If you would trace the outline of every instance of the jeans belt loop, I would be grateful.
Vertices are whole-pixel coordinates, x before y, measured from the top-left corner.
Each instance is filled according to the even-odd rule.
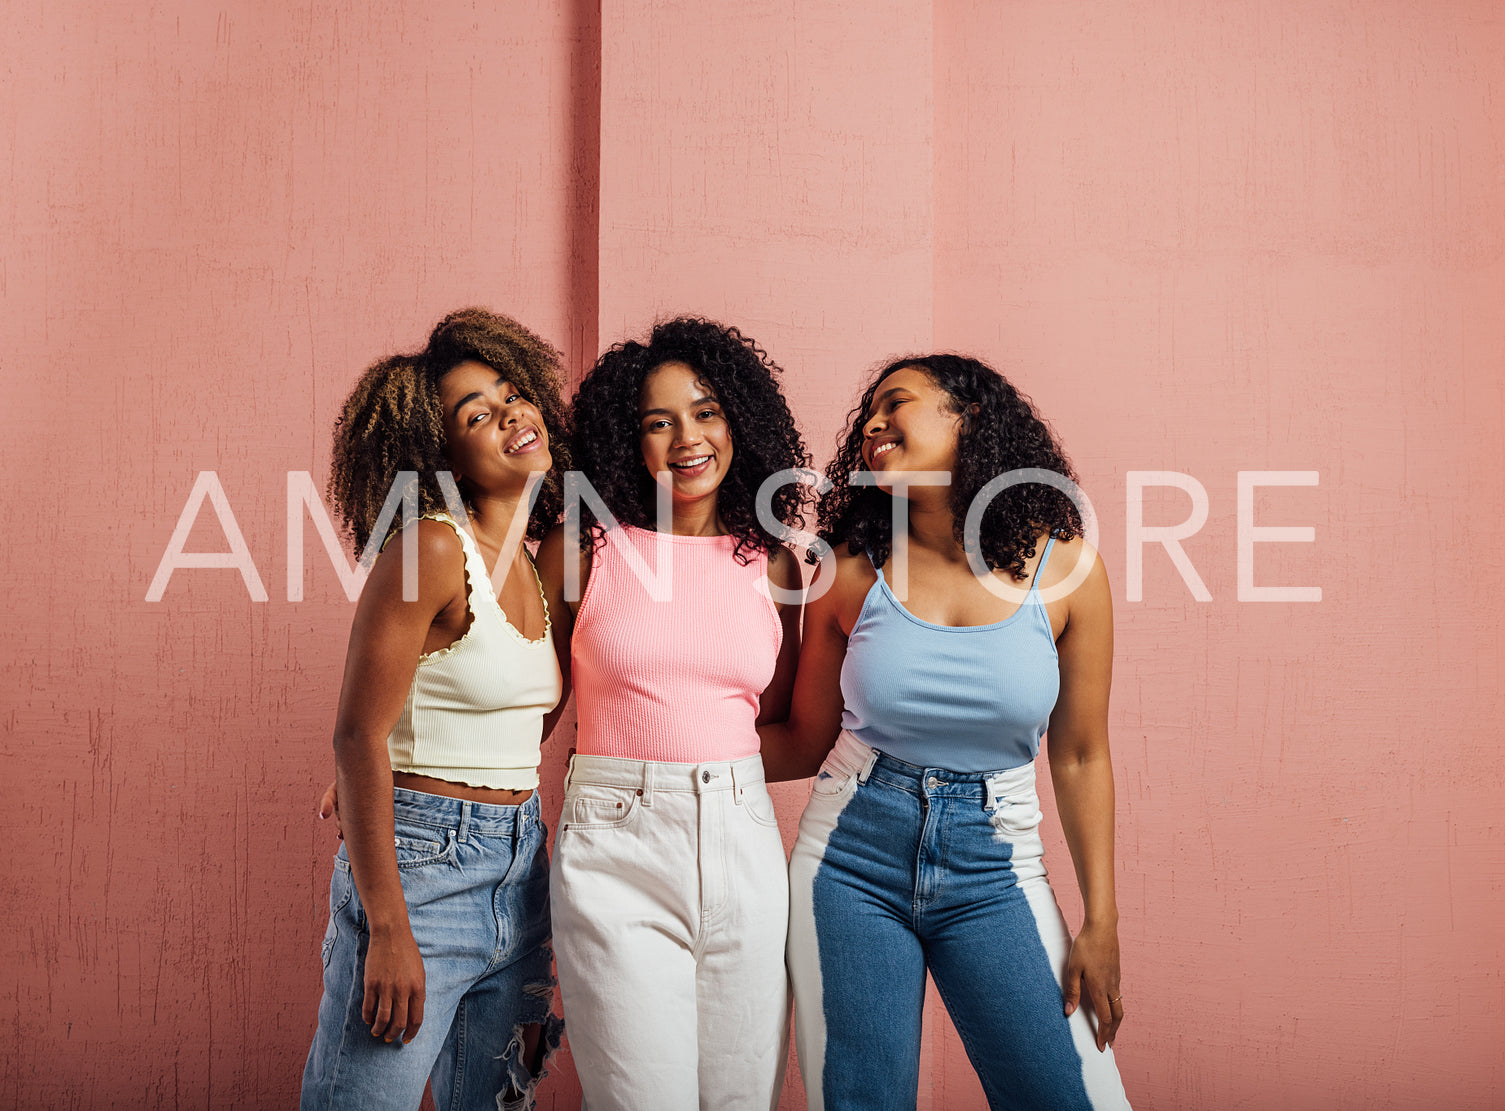
[[[737,762],[733,761],[729,766],[729,770],[733,787],[733,797],[735,805],[742,805],[743,801],[744,785],[739,780]]]
[[[461,800],[461,813],[457,835],[458,843],[466,843],[471,818],[472,804],[469,800]]]
[[[644,762],[643,773],[642,802],[644,806],[651,806],[653,794],[653,766],[651,762]]]
[[[985,777],[982,785],[984,802],[983,807],[984,811],[991,814],[997,810],[998,802],[1003,801],[1005,793],[1000,789],[998,782],[1001,777],[1000,773],[992,773]]]
[[[870,749],[869,754],[863,766],[858,775],[858,782],[865,785],[875,765],[879,755],[878,749]]]

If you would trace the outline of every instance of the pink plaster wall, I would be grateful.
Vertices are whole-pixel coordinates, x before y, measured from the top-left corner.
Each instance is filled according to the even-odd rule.
[[[207,8],[169,0],[134,8],[82,0],[8,11],[12,59],[0,74],[0,458],[4,464],[0,748],[11,857],[0,921],[0,1106],[289,1106],[313,1021],[332,832],[314,822],[350,609],[310,532],[306,601],[285,602],[285,472],[324,469],[333,410],[360,367],[465,302],[515,311],[582,361],[662,313],[697,310],[741,324],[782,362],[812,447],[823,460],[865,368],[894,351],[935,346],[977,351],[1009,370],[1059,427],[1098,509],[1120,612],[1113,726],[1120,795],[1120,894],[1129,1018],[1118,1045],[1127,1088],[1139,1108],[1482,1108],[1505,1102],[1501,781],[1501,545],[1505,234],[1505,23],[1495,4],[795,3],[614,2]],[[1143,602],[1125,598],[1125,494],[1131,470],[1182,470],[1206,486],[1211,516],[1185,547],[1213,597],[1196,603],[1162,551],[1146,550]],[[272,600],[253,604],[234,570],[178,571],[160,605],[141,601],[195,475],[216,468]],[[1316,544],[1260,546],[1258,582],[1321,585],[1320,604],[1236,602],[1236,471],[1318,470],[1320,485],[1262,492],[1257,522],[1316,526]],[[927,1111],[984,1106],[959,1043],[932,1002],[920,1098]],[[1185,495],[1149,491],[1146,523],[1181,520]],[[542,1105],[571,1107],[578,1091],[566,1059]],[[562,745],[545,762],[545,805],[557,807]],[[223,548],[207,511],[190,547]],[[1063,902],[1076,915],[1064,850],[1055,842]],[[791,835],[801,792],[775,796]]]
[[[312,820],[313,801],[332,770],[329,736],[351,610],[310,528],[306,601],[286,603],[284,487],[289,469],[327,473],[328,431],[341,398],[363,366],[384,351],[418,344],[443,311],[477,301],[509,309],[582,359],[594,357],[595,319],[580,316],[573,286],[595,280],[595,254],[578,243],[595,201],[593,133],[576,135],[573,82],[599,63],[592,12],[545,2],[487,6],[417,3],[208,6],[176,1],[138,5],[87,2],[7,7],[8,60],[0,75],[0,338],[4,532],[0,606],[7,898],[0,902],[0,1107],[285,1107],[293,1104],[316,1009],[333,830]],[[216,469],[272,600],[254,604],[234,570],[178,571],[159,605],[142,599],[196,473]],[[207,511],[190,547],[225,550]]]
[[[1012,371],[1062,433],[1102,514],[1118,610],[1113,732],[1119,783],[1124,990],[1131,1010],[1118,1050],[1128,1092],[1149,1106],[1213,1108],[1495,1108],[1505,1103],[1505,963],[1501,716],[1502,430],[1505,268],[1505,15],[1496,4],[1012,4],[943,0],[936,8],[936,144],[936,341],[984,353]],[[1209,492],[1208,525],[1184,544],[1213,598],[1196,603],[1162,551],[1146,550],[1143,602],[1125,599],[1126,472],[1163,469],[1193,474]],[[1266,490],[1255,500],[1258,523],[1316,526],[1316,543],[1259,546],[1257,583],[1321,585],[1320,604],[1238,603],[1236,514],[1238,470],[1317,470],[1320,486]],[[1186,495],[1164,490],[1146,497],[1146,523],[1176,523],[1189,511]]]
[[[656,316],[693,312],[734,323],[761,342],[788,371],[787,390],[811,444],[822,457],[844,418],[859,371],[886,353],[926,345],[930,340],[933,230],[931,13],[927,5],[887,0],[862,5],[860,15],[840,0],[763,0],[736,6],[681,0],[609,0],[603,5],[600,321],[602,344],[645,331]]]

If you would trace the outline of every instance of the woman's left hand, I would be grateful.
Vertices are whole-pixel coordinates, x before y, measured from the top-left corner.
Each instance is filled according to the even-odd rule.
[[[338,808],[337,783],[332,781],[321,798],[317,812],[319,819],[326,820],[333,815],[335,821],[335,827],[339,838],[343,841],[343,829]]]
[[[1063,983],[1064,1012],[1068,1017],[1075,1012],[1084,994],[1096,1017],[1096,1040],[1099,1051],[1112,1044],[1125,1013],[1119,985],[1120,975],[1119,946],[1115,927],[1087,924],[1072,942]]]

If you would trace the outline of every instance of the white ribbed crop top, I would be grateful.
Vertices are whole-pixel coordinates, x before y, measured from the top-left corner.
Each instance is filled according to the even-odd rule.
[[[546,627],[543,636],[530,642],[507,620],[493,592],[485,562],[471,535],[446,514],[427,515],[456,530],[464,552],[470,625],[463,635],[448,647],[421,656],[401,715],[387,740],[391,769],[479,787],[521,790],[537,788],[543,716],[557,704],[563,688],[545,600]]]

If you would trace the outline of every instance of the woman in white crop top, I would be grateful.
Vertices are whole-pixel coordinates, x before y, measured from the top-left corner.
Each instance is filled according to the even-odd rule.
[[[522,534],[538,537],[558,516],[568,447],[566,415],[559,394],[559,356],[549,345],[510,318],[473,308],[447,316],[419,354],[383,359],[364,372],[336,424],[330,492],[360,553],[380,546],[355,613],[333,739],[343,835],[331,883],[331,915],[323,946],[324,990],[302,1086],[302,1108],[417,1108],[428,1081],[440,1109],[526,1107],[561,1027],[553,1013],[545,832],[535,791],[540,743],[562,690],[548,613]]]

